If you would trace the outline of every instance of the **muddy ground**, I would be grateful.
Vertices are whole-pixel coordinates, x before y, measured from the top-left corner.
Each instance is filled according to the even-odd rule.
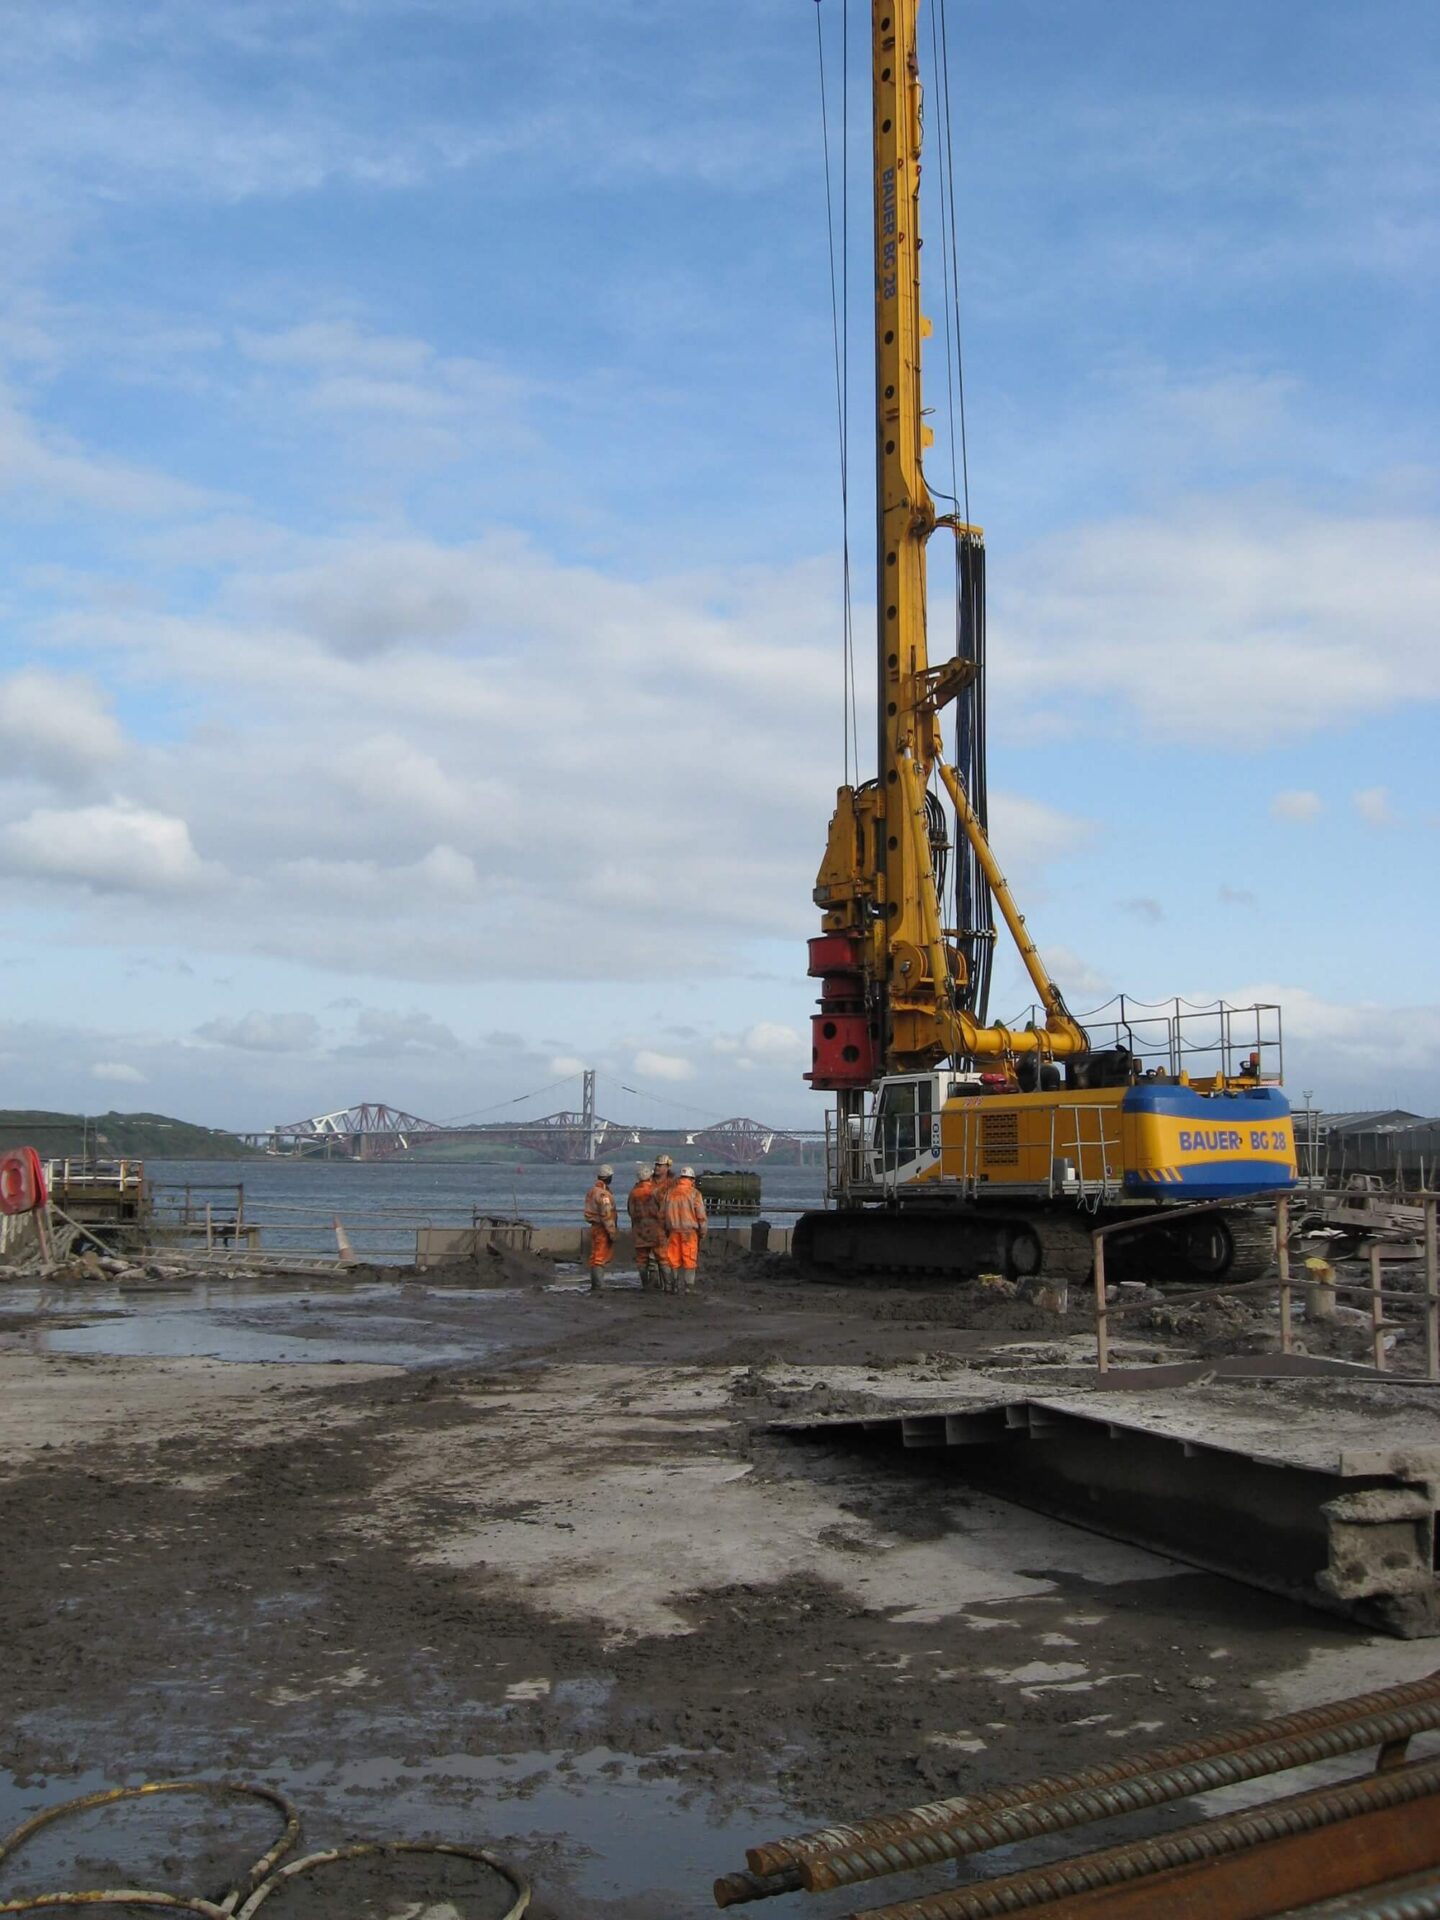
[[[1437,1644],[1396,1642],[984,1497],[932,1460],[789,1441],[767,1429],[773,1417],[907,1402],[974,1378],[1078,1380],[1088,1349],[1081,1329],[1014,1300],[804,1283],[778,1258],[714,1266],[698,1299],[668,1300],[617,1282],[595,1300],[537,1264],[282,1288],[0,1296],[0,1822],[101,1784],[218,1773],[274,1783],[301,1803],[313,1846],[359,1837],[432,1836],[491,1845],[534,1876],[540,1920],[712,1912],[710,1878],[742,1864],[746,1841],[1059,1768],[1433,1669]],[[0,1870],[0,1896],[122,1864],[156,1884],[213,1891],[225,1877],[225,1830],[172,1803],[121,1846],[98,1815]],[[365,1912],[362,1899],[318,1878],[274,1905],[275,1918]],[[500,1913],[504,1899],[439,1879],[415,1913]],[[771,1908],[840,1915],[888,1885]],[[1173,1353],[1173,1327],[1135,1323],[1134,1354]],[[1235,1340],[1263,1344],[1265,1329],[1247,1317]],[[236,1846],[267,1831],[252,1811]]]

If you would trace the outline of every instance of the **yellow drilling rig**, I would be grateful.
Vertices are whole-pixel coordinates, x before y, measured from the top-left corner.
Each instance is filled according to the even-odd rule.
[[[1143,1213],[1147,1226],[1122,1237],[1158,1276],[1239,1280],[1260,1273],[1271,1252],[1267,1223],[1242,1202],[1295,1184],[1291,1113],[1281,1090],[1281,1033],[1278,1007],[1141,1008],[1121,1000],[1106,1021],[1076,1019],[1045,967],[988,842],[983,777],[984,542],[981,529],[935,507],[923,458],[933,438],[922,403],[921,344],[933,331],[921,310],[920,175],[923,120],[918,33],[921,0],[872,0],[873,208],[876,382],[878,767],[875,779],[841,787],[814,893],[824,930],[809,943],[809,974],[821,981],[808,1082],[837,1098],[827,1129],[830,1205],[798,1223],[795,1252],[819,1266],[876,1271],[1071,1276],[1089,1269],[1091,1227]],[[937,530],[958,544],[954,656],[931,665],[927,621],[927,549]],[[996,910],[1026,969],[1039,1005],[1022,1024],[1000,1025],[987,1017]],[[944,757],[941,716],[953,713],[960,767]],[[1196,1215],[1197,1202],[1229,1203]]]

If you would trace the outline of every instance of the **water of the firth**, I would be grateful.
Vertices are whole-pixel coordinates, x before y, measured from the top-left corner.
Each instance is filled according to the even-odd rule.
[[[147,1161],[147,1172],[166,1211],[189,1188],[192,1216],[210,1199],[217,1217],[233,1203],[237,1187],[243,1186],[245,1217],[261,1226],[266,1244],[323,1254],[335,1252],[334,1219],[341,1220],[359,1256],[369,1260],[407,1261],[413,1258],[417,1225],[469,1225],[474,1211],[556,1225],[578,1224],[593,1169],[587,1167],[397,1160],[367,1162],[265,1159],[226,1161]],[[762,1218],[788,1225],[797,1213],[822,1202],[824,1172],[819,1168],[761,1164]],[[615,1160],[615,1188],[623,1213],[624,1195],[636,1176],[634,1156]]]

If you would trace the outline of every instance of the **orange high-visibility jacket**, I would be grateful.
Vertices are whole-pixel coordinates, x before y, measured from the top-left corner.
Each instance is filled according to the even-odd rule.
[[[657,1202],[657,1188],[652,1175],[645,1175],[638,1180],[628,1195],[627,1210],[637,1251],[652,1250],[664,1240],[665,1232]]]
[[[672,1232],[703,1231],[707,1223],[707,1214],[703,1198],[691,1179],[679,1178],[672,1184],[666,1197],[664,1213],[666,1227]]]
[[[617,1211],[612,1191],[598,1178],[586,1195],[584,1206],[584,1220],[588,1225],[601,1227],[613,1234],[617,1224]]]

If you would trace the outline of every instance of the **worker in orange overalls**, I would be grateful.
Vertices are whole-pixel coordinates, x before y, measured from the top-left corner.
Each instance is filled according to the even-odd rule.
[[[659,1251],[667,1235],[655,1206],[656,1183],[653,1169],[640,1164],[637,1168],[637,1178],[627,1197],[627,1211],[633,1238],[637,1271],[642,1289],[648,1291],[660,1290]]]
[[[584,1205],[584,1220],[590,1231],[590,1286],[592,1294],[601,1291],[603,1270],[613,1259],[617,1226],[617,1211],[611,1188],[614,1168],[602,1164],[597,1170],[596,1180],[587,1193]]]
[[[665,1222],[668,1232],[666,1260],[672,1275],[671,1292],[696,1291],[699,1243],[708,1230],[708,1219],[704,1200],[696,1186],[693,1168],[686,1166],[667,1191],[665,1202]]]
[[[655,1258],[661,1290],[667,1292],[674,1292],[674,1277],[668,1262],[668,1242],[669,1232],[665,1217],[665,1205],[669,1190],[674,1184],[673,1161],[670,1155],[663,1153],[656,1159],[653,1175],[653,1188],[650,1203],[655,1223]]]

